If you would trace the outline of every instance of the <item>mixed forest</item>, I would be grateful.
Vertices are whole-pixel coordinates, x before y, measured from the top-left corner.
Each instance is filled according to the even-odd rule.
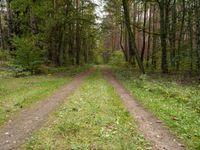
[[[161,150],[165,149],[172,150],[200,150],[200,0],[0,0],[0,150],[18,149],[27,150],[55,149],[94,150],[114,149],[119,150],[151,150],[156,149]]]
[[[32,0],[19,0],[21,1],[9,0],[5,1],[1,0],[0,37],[1,56],[2,64],[4,59],[12,59],[13,68],[21,68],[22,70],[37,71],[42,64],[58,66],[75,65],[90,63],[108,63],[114,56],[123,54],[123,61],[135,66],[139,66],[140,70],[144,73],[147,68],[155,71],[159,70],[164,73],[184,71],[191,72],[196,72],[200,70],[200,21],[199,17],[200,5],[198,0],[191,1],[183,0],[157,0],[153,1],[143,0],[103,1],[104,12],[102,16],[96,15],[95,9],[97,6],[93,1],[69,0],[52,1],[46,0],[42,1]],[[103,61],[98,57],[103,56]]]

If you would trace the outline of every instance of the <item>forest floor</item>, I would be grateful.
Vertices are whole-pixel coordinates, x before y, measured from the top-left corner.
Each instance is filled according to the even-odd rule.
[[[199,126],[200,121],[197,113],[198,107],[193,112],[189,107],[195,108],[194,104],[187,103],[187,107],[183,104],[180,106],[176,99],[179,91],[175,93],[176,95],[170,97],[176,101],[169,100],[169,104],[164,100],[158,100],[158,98],[164,98],[168,100],[170,96],[165,96],[161,90],[161,88],[157,89],[155,82],[147,84],[145,75],[136,80],[136,76],[133,77],[127,70],[113,69],[113,72],[116,76],[106,69],[97,67],[93,73],[89,71],[80,75],[70,82],[68,81],[66,86],[56,92],[47,99],[28,107],[20,113],[13,117],[12,121],[3,121],[8,123],[1,126],[0,133],[0,150],[10,149],[20,145],[25,142],[19,149],[37,150],[46,149],[127,149],[148,150],[152,149],[167,150],[180,150],[189,148],[192,149],[198,149],[199,135]],[[168,88],[162,90],[170,94],[174,94],[173,88],[170,92]],[[180,138],[186,144],[184,146],[176,136]],[[150,94],[151,90],[155,91],[152,95]],[[132,95],[136,96],[137,100],[134,99]],[[143,86],[149,90],[147,90],[143,89]],[[186,121],[191,121],[191,123],[186,123]],[[179,89],[178,85],[174,86]],[[168,113],[172,110],[172,114]],[[140,96],[142,92],[144,95]],[[79,88],[75,90],[78,86]],[[185,112],[183,117],[183,112]]]

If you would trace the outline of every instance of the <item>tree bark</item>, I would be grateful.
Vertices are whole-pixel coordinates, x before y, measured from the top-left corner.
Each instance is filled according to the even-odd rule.
[[[177,3],[176,0],[174,0],[172,10],[172,21],[171,28],[169,33],[170,35],[169,34],[170,40],[169,38],[170,44],[170,63],[172,68],[175,68],[176,60],[175,61],[176,57],[175,59],[176,55],[176,32],[177,16],[177,10],[176,6],[177,8],[176,3]]]
[[[127,52],[124,47],[123,44],[123,21],[121,22],[121,26],[120,39],[120,46],[124,55],[125,61],[128,62]]]
[[[200,1],[199,0],[195,0],[196,4],[195,2],[195,7],[196,21],[196,46],[197,60],[197,69],[200,74],[200,14],[199,16],[200,12]]]
[[[126,25],[130,40],[131,43],[130,44],[132,50],[135,55],[138,65],[142,73],[145,74],[145,71],[143,65],[139,56],[138,50],[137,50],[135,42],[135,38],[131,28],[130,15],[128,5],[128,0],[122,0],[123,4],[123,5],[125,20]]]
[[[80,22],[78,18],[77,17],[76,24],[76,64],[79,65],[80,63],[80,52],[81,46],[80,31]],[[80,0],[76,0],[76,6],[77,16],[79,16],[80,6]]]
[[[168,8],[167,4],[168,6],[167,0],[160,0],[159,4],[160,10],[160,34],[162,51],[162,57],[161,68],[163,73],[167,73],[168,71],[167,56],[167,23],[168,17],[167,19],[168,15]]]
[[[148,68],[149,66],[150,53],[151,45],[151,33],[150,35],[151,31],[152,17],[152,7],[150,4],[149,13],[149,31],[148,40],[147,53],[146,67]]]
[[[194,33],[193,28],[193,19],[192,14],[193,16],[193,10],[189,10],[188,15],[188,26],[190,41],[189,39],[190,51],[190,73],[193,69],[193,33],[194,35],[193,31]]]
[[[141,60],[142,64],[144,60],[144,56],[146,47],[146,32],[145,34],[146,21],[147,7],[147,3],[145,0],[144,5],[144,10],[143,23],[143,44],[141,54]]]
[[[5,49],[4,42],[4,35],[2,22],[2,18],[1,14],[0,15],[0,45],[1,49]],[[2,11],[2,6],[0,9],[0,13],[1,13],[3,12]]]
[[[156,45],[157,41],[156,43],[157,39],[157,35],[154,34],[154,35],[153,36],[152,51],[152,69],[155,70],[157,66],[156,65],[157,61],[156,60]],[[153,28],[152,26],[153,33],[156,33],[154,32],[156,31],[157,19],[156,7],[154,4],[153,9]]]
[[[178,43],[177,56],[177,62],[176,66],[177,72],[180,68],[181,55],[180,57],[181,54],[180,53],[183,37],[183,32],[185,20],[185,10],[186,12],[185,7],[185,0],[182,0],[182,14],[181,25],[179,37]]]

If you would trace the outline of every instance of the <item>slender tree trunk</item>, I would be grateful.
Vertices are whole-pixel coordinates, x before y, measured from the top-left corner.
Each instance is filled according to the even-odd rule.
[[[151,45],[151,33],[150,35],[151,31],[152,17],[152,7],[150,4],[149,13],[149,31],[148,40],[147,53],[146,67],[148,68],[149,66],[150,53]]]
[[[145,0],[144,5],[144,10],[143,23],[143,44],[141,54],[141,61],[143,64],[144,58],[144,57],[146,46],[146,35],[145,31],[146,25],[146,20],[147,16],[146,18],[147,10],[147,3]]]
[[[152,51],[152,69],[155,70],[156,69],[156,65],[157,61],[156,60],[156,45],[157,41],[156,43],[157,39],[157,35],[154,34],[153,36]],[[156,7],[154,4],[153,9],[153,29],[152,27],[153,33],[155,33],[157,24],[157,18]]]
[[[195,0],[196,4],[195,2],[195,7],[196,21],[196,46],[197,60],[197,69],[200,73],[200,14],[199,16],[200,12],[200,1],[199,0]]]
[[[129,63],[130,61],[130,56],[131,58],[130,53],[130,49],[128,43],[128,36],[126,28],[125,31],[125,36],[124,34],[125,38],[124,40],[125,50],[127,55],[127,59]]]
[[[190,41],[189,39],[190,51],[190,73],[193,69],[193,20],[192,13],[193,15],[193,10],[189,10],[188,15],[188,26]]]
[[[88,48],[87,37],[86,39],[87,35],[84,39],[83,37],[82,44],[84,55],[84,61],[87,65],[88,61]]]
[[[0,10],[0,46],[3,50],[5,48],[4,45],[4,35],[3,30],[2,19],[2,15],[1,17],[2,13],[2,7]]]
[[[180,52],[183,38],[183,32],[185,20],[185,10],[186,12],[185,7],[185,0],[182,0],[182,11],[183,15],[182,13],[181,25],[179,37],[178,43],[177,56],[177,62],[176,66],[177,64],[176,69],[179,70],[180,68],[180,64],[181,58],[180,54],[181,56]]]
[[[80,22],[78,18],[76,21],[76,64],[79,65],[80,63],[80,52],[81,46],[80,31]],[[80,0],[76,0],[76,8],[77,14],[79,17],[80,5]]]
[[[128,5],[128,0],[122,0],[123,4],[124,11],[125,21],[127,29],[131,43],[130,42],[131,46],[130,44],[132,50],[135,55],[138,65],[141,71],[141,72],[145,74],[145,71],[143,65],[139,56],[138,50],[137,50],[135,42],[135,38],[131,28],[130,15]]]
[[[35,34],[38,33],[37,24],[36,18],[35,17],[32,12],[32,6],[29,6],[29,16],[30,26],[31,30],[30,28],[31,32],[31,33]]]
[[[126,51],[123,45],[123,20],[121,23],[121,27],[120,40],[120,46],[124,55],[125,61],[128,62],[127,52]]]
[[[167,19],[167,11],[168,13],[167,6],[167,2],[166,0],[162,0],[159,2],[160,12],[160,31],[161,37],[160,35],[161,41],[162,53],[162,57],[161,68],[163,73],[167,73],[168,71],[167,56],[167,25],[166,27],[167,21],[166,23]]]
[[[14,31],[13,30],[13,25],[12,14],[10,6],[10,0],[6,0],[6,4],[7,14],[8,28],[8,49],[12,50],[11,39],[13,35],[12,35]]]
[[[176,57],[175,59],[176,55],[176,31],[177,17],[177,13],[176,2],[177,4],[176,0],[174,0],[172,10],[172,23],[170,33],[169,31],[170,35],[169,34],[170,40],[169,38],[170,42],[170,63],[172,68],[175,68],[175,64],[176,60],[175,62]]]
[[[136,24],[137,12],[137,3],[135,2],[133,2],[133,24]],[[132,57],[132,63],[135,68],[136,65],[135,56],[133,55],[135,55],[133,52]],[[132,30],[134,31],[132,31],[135,38],[136,34],[136,27],[134,26],[132,26]],[[135,43],[136,45],[136,40]]]
[[[65,41],[65,25],[63,25],[62,29],[60,35],[61,33],[61,36],[59,48],[59,66],[63,66],[64,62],[64,54],[65,44],[66,46]]]
[[[71,36],[69,38],[69,49],[68,54],[69,52],[69,58],[72,65],[76,64],[75,63],[74,58],[75,57],[74,50],[75,46],[74,45],[75,38],[74,37],[74,24],[72,23],[70,24],[69,25],[69,33],[71,33]]]

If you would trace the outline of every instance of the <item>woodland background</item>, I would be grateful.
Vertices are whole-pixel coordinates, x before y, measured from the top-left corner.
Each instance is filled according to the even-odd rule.
[[[116,65],[131,66],[138,68],[144,73],[146,71],[156,71],[165,73],[172,72],[183,72],[198,73],[200,69],[200,4],[199,0],[122,0],[106,0],[101,2],[104,8],[103,16],[98,16],[96,12],[97,4],[90,0],[5,0],[1,0],[0,10],[1,14],[0,19],[0,57],[2,69],[8,68],[17,72],[22,72],[27,71],[33,74],[42,72],[46,66],[54,66],[58,67],[91,63],[97,64],[108,63]]]

